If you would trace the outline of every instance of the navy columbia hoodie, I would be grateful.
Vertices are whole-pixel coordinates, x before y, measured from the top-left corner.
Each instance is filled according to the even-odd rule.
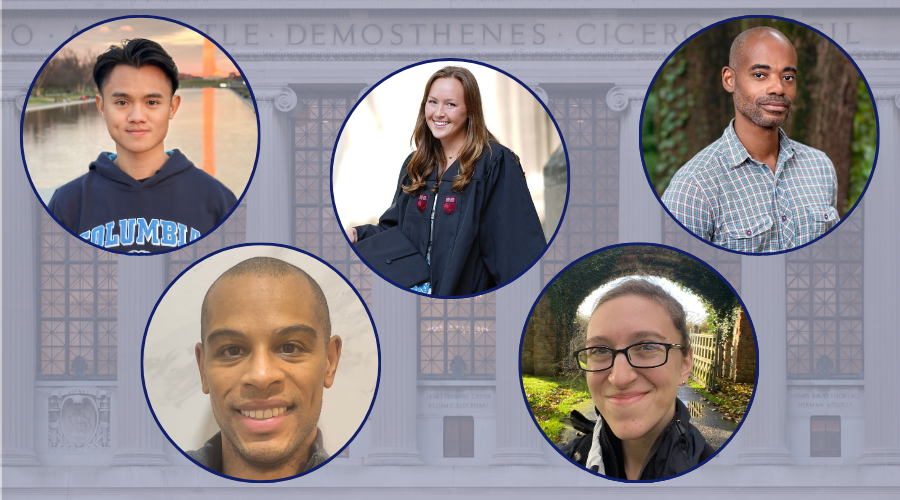
[[[218,180],[193,165],[178,149],[168,152],[169,158],[155,174],[141,181],[132,178],[113,163],[115,155],[104,152],[91,164],[87,173],[57,189],[47,206],[54,216],[66,227],[95,244],[117,252],[139,253],[160,252],[191,242],[211,230],[226,217],[237,202],[235,195]]]

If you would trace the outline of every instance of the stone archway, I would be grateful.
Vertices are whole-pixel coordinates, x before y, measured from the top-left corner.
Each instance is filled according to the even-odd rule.
[[[667,247],[647,245],[631,245],[612,248],[592,255],[578,262],[558,277],[540,298],[526,326],[522,351],[522,373],[549,376],[557,375],[563,366],[567,351],[566,347],[575,332],[575,321],[577,308],[594,290],[615,279],[633,275],[663,277],[681,285],[711,305],[718,318],[730,318],[739,302],[727,284],[712,270],[697,260]],[[729,331],[733,326],[732,319],[726,322]]]

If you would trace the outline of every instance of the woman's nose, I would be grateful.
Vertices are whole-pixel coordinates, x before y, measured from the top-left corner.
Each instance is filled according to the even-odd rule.
[[[625,388],[637,378],[636,369],[630,365],[624,352],[620,352],[616,354],[613,365],[609,371],[608,379],[612,385],[618,388]]]

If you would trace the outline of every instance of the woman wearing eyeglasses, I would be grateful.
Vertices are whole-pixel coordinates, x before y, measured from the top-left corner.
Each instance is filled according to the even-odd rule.
[[[586,347],[574,353],[585,375],[591,396],[600,416],[595,425],[593,434],[588,434],[565,447],[566,454],[581,465],[613,478],[632,480],[654,480],[676,475],[701,463],[715,451],[691,423],[689,411],[677,397],[678,386],[684,385],[691,370],[693,360],[683,306],[660,287],[643,280],[630,280],[619,284],[601,297],[591,316],[586,333]]]

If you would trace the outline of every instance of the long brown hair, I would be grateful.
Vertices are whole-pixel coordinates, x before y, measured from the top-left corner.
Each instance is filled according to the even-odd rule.
[[[453,180],[452,190],[462,192],[473,176],[475,162],[483,153],[484,147],[490,149],[489,141],[498,142],[486,126],[479,87],[473,74],[463,67],[446,66],[433,74],[427,82],[420,107],[416,124],[410,142],[415,151],[407,165],[407,174],[412,183],[403,187],[404,192],[414,195],[427,184],[425,179],[434,169],[436,164],[440,168],[439,172],[445,168],[445,157],[440,141],[433,136],[427,124],[425,116],[425,107],[433,82],[440,78],[454,78],[462,83],[464,91],[464,100],[467,112],[466,135],[465,145],[457,157],[462,171]]]

